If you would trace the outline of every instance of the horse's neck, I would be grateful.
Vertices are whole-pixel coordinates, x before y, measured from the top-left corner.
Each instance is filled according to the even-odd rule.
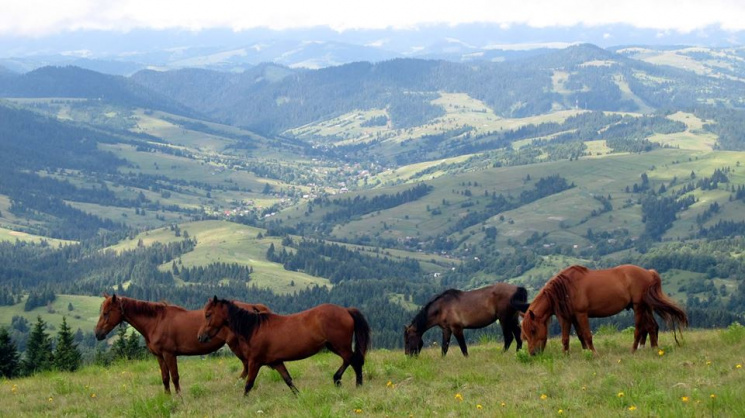
[[[156,328],[152,326],[160,320],[160,315],[149,315],[142,313],[135,313],[131,312],[131,309],[127,310],[126,305],[124,308],[124,319],[133,327],[148,341],[150,340],[150,333]]]
[[[550,316],[554,314],[554,309],[553,309],[550,297],[544,293],[539,294],[531,305],[530,310],[532,310],[535,315],[540,318]]]

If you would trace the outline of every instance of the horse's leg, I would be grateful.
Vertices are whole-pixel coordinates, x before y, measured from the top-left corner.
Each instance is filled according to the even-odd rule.
[[[246,383],[244,389],[244,396],[247,396],[249,392],[254,386],[255,380],[258,374],[259,370],[261,366],[258,362],[249,360],[248,369],[248,373]]]
[[[581,344],[582,349],[588,349],[587,344],[582,334],[578,332],[579,328],[579,325],[576,318],[573,318],[572,322],[572,326],[574,326],[577,337]],[[570,331],[571,333],[571,328]]]
[[[341,379],[344,373],[350,364],[353,357],[353,353],[350,346],[349,348],[336,347],[330,343],[327,343],[326,346],[330,351],[336,354],[342,358],[343,362],[342,364],[336,372],[333,377],[334,384],[338,387],[341,386]],[[361,385],[361,371],[357,376],[357,385]],[[357,368],[355,368],[355,372],[357,373]]]
[[[501,328],[503,333],[504,345],[503,352],[506,352],[509,348],[512,342],[513,338],[513,327],[511,321],[507,320],[503,320],[502,318],[499,318]]]
[[[166,393],[170,395],[170,377],[167,363],[161,355],[156,355],[159,365],[161,373],[162,382]]]
[[[572,323],[568,320],[564,318],[557,316],[560,325],[562,337],[562,342],[563,350],[565,354],[569,352],[569,342],[571,327]]]
[[[447,354],[450,342],[451,334],[451,329],[448,327],[443,327],[442,330],[443,334],[442,341],[442,356],[444,356]]]
[[[463,355],[468,358],[468,352],[462,328],[456,328],[452,331],[458,343]]]
[[[658,347],[658,337],[659,327],[657,322],[654,317],[653,312],[650,311],[648,320],[647,321],[647,330],[649,334],[651,348],[655,348]]]
[[[244,380],[247,376],[248,372],[248,363],[247,359],[243,354],[241,350],[238,338],[234,337],[235,338],[229,338],[226,342],[230,349],[239,359],[243,365],[243,369],[241,374],[239,378]]]
[[[578,336],[581,335],[587,345],[587,348],[591,350],[593,354],[597,354],[592,341],[592,335],[590,326],[589,322],[589,318],[587,313],[583,313],[581,314],[577,314],[577,326],[578,324],[577,332]]]
[[[632,354],[637,350],[643,334],[645,333],[644,327],[646,326],[645,308],[639,304],[635,304],[633,310],[634,308],[634,320],[635,324],[634,337],[634,341],[631,350]]]
[[[283,362],[279,362],[274,364],[270,366],[280,374],[289,388],[290,388],[295,395],[299,394],[299,390],[295,386],[289,373]]]
[[[174,387],[177,394],[180,394],[179,372],[178,371],[177,356],[170,353],[164,353],[163,357],[168,366]]]

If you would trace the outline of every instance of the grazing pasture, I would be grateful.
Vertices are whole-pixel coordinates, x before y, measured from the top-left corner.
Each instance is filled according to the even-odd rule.
[[[368,353],[364,368],[365,386],[355,388],[353,373],[345,374],[341,388],[329,384],[329,370],[338,366],[338,356],[325,352],[308,359],[286,364],[296,384],[304,389],[295,397],[276,371],[262,368],[250,397],[242,397],[244,381],[237,378],[242,364],[234,357],[183,357],[180,369],[184,385],[181,397],[163,395],[156,359],[117,363],[108,368],[89,366],[75,373],[46,373],[27,378],[0,381],[4,415],[10,416],[121,416],[136,417],[182,416],[217,417],[262,415],[274,417],[313,416],[553,416],[614,417],[639,416],[707,416],[730,417],[745,415],[745,402],[741,395],[745,379],[745,327],[733,326],[726,330],[686,330],[682,347],[676,347],[671,332],[660,333],[660,351],[644,348],[631,355],[628,350],[629,331],[605,331],[594,338],[599,355],[594,357],[580,350],[578,341],[573,337],[571,353],[565,357],[558,341],[552,341],[542,355],[530,357],[526,351],[502,353],[502,343],[492,342],[471,346],[469,357],[455,356],[441,357],[439,347],[426,347],[418,358],[409,358],[400,351],[374,350]]]

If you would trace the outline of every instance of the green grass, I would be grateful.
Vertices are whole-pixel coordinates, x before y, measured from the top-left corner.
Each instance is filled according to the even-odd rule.
[[[550,339],[545,354],[535,357],[512,351],[503,354],[498,343],[471,345],[469,358],[463,358],[456,349],[442,359],[437,348],[425,348],[420,358],[408,359],[401,351],[375,350],[369,353],[364,369],[365,385],[356,389],[351,368],[345,374],[341,388],[333,387],[332,376],[341,361],[334,354],[323,353],[305,360],[288,363],[288,368],[301,395],[294,396],[274,371],[263,367],[251,395],[243,397],[243,382],[237,379],[239,364],[235,357],[180,358],[182,395],[169,397],[163,394],[157,364],[152,357],[144,361],[119,363],[109,368],[89,366],[76,373],[48,373],[21,379],[0,381],[4,413],[8,416],[197,416],[223,417],[256,415],[277,417],[414,416],[572,416],[595,417],[659,416],[663,417],[700,416],[734,417],[745,415],[745,400],[740,396],[745,378],[744,360],[745,340],[741,326],[725,330],[687,331],[682,347],[675,346],[670,332],[660,335],[662,353],[646,348],[630,354],[631,334],[608,329],[594,339],[600,355],[594,357],[581,349],[574,337],[569,355],[562,355],[558,339]]]

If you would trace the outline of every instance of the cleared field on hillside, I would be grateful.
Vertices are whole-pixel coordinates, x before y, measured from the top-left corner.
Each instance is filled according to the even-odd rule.
[[[64,315],[73,333],[79,328],[84,332],[92,332],[98,319],[100,306],[103,301],[103,297],[58,294],[56,300],[50,305],[51,310],[46,307],[39,307],[27,312],[24,311],[25,296],[21,303],[10,306],[0,306],[0,326],[10,327],[13,316],[21,316],[27,319],[32,326],[39,316],[48,324],[47,332],[51,335],[55,335]],[[68,310],[69,303],[73,305],[73,311]]]
[[[258,238],[259,234],[265,233],[264,229],[255,228],[234,223],[221,221],[204,221],[180,224],[182,237],[176,237],[175,232],[168,228],[162,228],[140,234],[132,240],[124,241],[110,248],[117,250],[132,249],[142,240],[143,245],[151,245],[155,242],[173,242],[182,240],[184,232],[198,241],[195,250],[180,257],[179,267],[205,266],[211,263],[234,263],[253,267],[250,284],[271,289],[278,293],[286,293],[316,285],[329,286],[328,280],[303,273],[285,270],[281,264],[266,261],[266,253],[273,242],[278,251],[282,248],[281,238],[275,237]],[[171,262],[161,265],[162,270],[171,270]]]

